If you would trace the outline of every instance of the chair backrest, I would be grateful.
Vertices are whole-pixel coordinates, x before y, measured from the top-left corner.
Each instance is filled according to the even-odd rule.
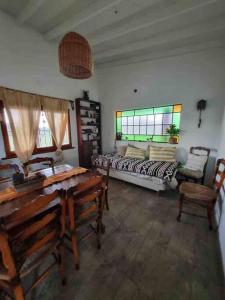
[[[63,238],[65,231],[65,203],[63,199],[59,197],[59,193],[56,191],[47,195],[42,195],[34,199],[30,199],[30,203],[23,208],[14,212],[10,215],[1,219],[0,230],[0,253],[2,253],[3,263],[6,267],[11,260],[11,266],[14,266],[14,271],[22,266],[21,261],[25,262],[26,259],[36,253],[38,256],[35,255],[35,265],[36,265],[43,260],[44,256],[57,242],[59,240]],[[30,271],[28,267],[24,269],[24,273],[28,274]],[[8,243],[8,249],[3,245]],[[3,237],[8,237],[6,242]],[[8,272],[12,274],[12,269]]]
[[[207,158],[206,162],[204,166],[203,173],[203,183],[204,181],[205,176],[206,172],[206,169],[210,153],[211,150],[209,148],[200,146],[195,146],[197,147],[191,147],[190,149],[190,153],[193,154],[201,156],[207,156]]]
[[[20,172],[19,167],[18,165],[14,164],[0,164],[0,171],[4,172],[4,171],[8,170],[12,170],[14,173],[18,173]],[[0,177],[0,181],[5,179],[5,177]]]
[[[197,147],[191,147],[190,149],[190,153],[197,155],[199,155],[208,156],[209,158],[210,152],[211,150],[208,148],[200,146],[195,146]]]
[[[222,186],[224,182],[225,176],[225,159],[218,159],[217,162],[216,167],[215,174],[213,182],[214,188],[215,189],[217,193],[219,193]]]
[[[70,214],[70,224],[72,224],[72,228],[76,227],[75,226],[74,220],[76,215],[76,217],[78,223],[84,219],[89,217],[89,215],[103,208],[97,206],[100,204],[96,202],[96,199],[98,199],[102,197],[103,191],[102,184],[103,176],[99,175],[96,175],[92,177],[87,181],[79,184],[75,187],[70,188],[67,193],[68,197],[69,208]]]
[[[97,156],[92,156],[92,167],[97,170],[99,169],[105,171],[105,174],[102,175],[104,176],[106,185],[108,186],[109,178],[109,174],[111,165],[111,161],[108,159],[103,159],[100,164]]]
[[[23,165],[24,174],[27,176],[28,176],[29,170],[29,166],[35,164],[41,163],[45,163],[54,170],[54,159],[51,157],[37,157],[33,159],[28,161],[25,163]]]

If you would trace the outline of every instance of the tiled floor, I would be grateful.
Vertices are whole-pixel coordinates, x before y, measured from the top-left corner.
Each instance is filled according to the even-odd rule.
[[[217,300],[224,299],[223,278],[219,253],[217,242],[216,231],[209,232],[206,220],[188,216],[182,217],[181,223],[177,223],[176,218],[177,210],[176,206],[177,192],[167,192],[158,197],[156,193],[127,183],[111,180],[110,185],[110,211],[105,212],[104,221],[106,232],[103,237],[101,250],[97,250],[94,237],[80,243],[81,267],[78,272],[73,267],[71,255],[68,253],[66,257],[67,287],[61,286],[57,270],[45,280],[44,284],[33,292],[30,299],[41,300],[60,300],[64,299],[73,300],[106,300],[111,299],[126,300],[140,300],[151,299],[160,300],[169,299],[173,300],[180,299],[193,299],[200,300],[213,299]]]

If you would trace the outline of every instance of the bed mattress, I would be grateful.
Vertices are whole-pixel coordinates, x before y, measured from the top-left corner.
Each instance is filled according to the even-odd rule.
[[[122,173],[122,174],[131,176],[135,178],[137,178],[148,181],[154,182],[156,184],[164,184],[166,181],[162,179],[152,176],[146,175],[130,172],[125,171],[113,170],[121,173]]]
[[[100,166],[107,166],[108,161],[112,162],[111,163],[111,169],[122,172],[126,172],[133,176],[141,176],[142,179],[152,177],[165,181],[170,181],[174,175],[178,166],[177,162],[157,161],[152,161],[145,159],[141,159],[126,157],[121,156],[112,154],[108,154],[106,155],[100,155],[95,158],[96,165]],[[154,180],[153,178],[149,180]]]

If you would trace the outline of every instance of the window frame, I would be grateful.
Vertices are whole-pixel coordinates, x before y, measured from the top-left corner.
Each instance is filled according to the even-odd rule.
[[[6,159],[17,158],[17,156],[15,152],[10,150],[10,146],[7,128],[4,112],[4,106],[2,101],[0,99],[0,108],[1,124],[1,128],[3,139],[6,157],[2,159]],[[53,146],[39,148],[38,149],[36,144],[33,152],[32,155],[40,154],[44,153],[55,152],[57,149],[54,139],[52,137],[53,145]],[[70,115],[70,111],[68,108],[68,129],[69,143],[64,145],[62,145],[62,150],[72,149],[74,148],[72,145],[71,130]]]
[[[121,110],[117,110],[115,113],[115,122],[116,140],[127,141],[144,142],[165,143],[169,143],[169,138],[170,135],[168,134],[163,133],[163,126],[165,125],[169,125],[174,124],[174,114],[178,114],[179,113],[181,117],[181,115],[183,108],[183,107],[182,103],[174,103],[176,104],[172,104],[157,106],[147,107],[141,108],[137,108]],[[154,117],[154,125],[147,125],[149,124],[144,125],[142,125],[146,127],[146,133],[140,133],[141,126],[140,122],[140,120],[138,125],[128,125],[129,124],[123,126],[127,127],[127,131],[128,133],[128,128],[129,126],[133,126],[133,133],[131,134],[132,133],[123,134],[122,128],[123,128],[122,118],[126,116],[128,122],[129,115],[124,115],[123,117],[123,113],[127,113],[133,112],[134,113],[132,117],[139,116],[137,117],[146,116],[148,119],[148,116],[153,115]],[[159,124],[162,128],[162,133],[160,134],[156,134],[155,132],[155,128],[158,124],[156,124],[155,119],[156,114],[157,115],[163,115],[162,118],[162,123]],[[167,114],[172,114],[172,120],[171,124],[164,124],[163,121],[163,117]],[[172,107],[172,111],[170,112],[154,112],[158,109],[167,108]],[[162,141],[154,140],[154,136],[157,137],[161,136],[162,137],[168,138],[167,140]],[[154,133],[152,134],[148,134],[147,131],[148,130],[148,126],[152,126],[154,129]],[[145,140],[136,138],[135,136],[149,136],[149,138]],[[152,113],[146,114],[147,113],[140,114],[140,111],[144,111],[145,110],[152,110]],[[139,133],[137,134],[134,133],[134,127],[136,126],[140,127],[139,128]],[[173,110],[177,106],[181,106],[181,108],[179,112]],[[135,137],[132,139],[127,138],[123,138],[123,136],[129,136],[129,135]],[[122,133],[122,134],[121,138],[117,138],[117,133]],[[118,123],[118,119],[121,119],[121,123],[119,126]],[[121,131],[118,130],[118,126],[120,127],[121,125]],[[180,124],[179,122],[179,127],[177,128],[180,128]],[[139,111],[139,113],[135,113]]]

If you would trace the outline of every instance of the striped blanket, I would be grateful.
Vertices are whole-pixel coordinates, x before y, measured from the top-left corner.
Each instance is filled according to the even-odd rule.
[[[177,162],[154,161],[145,160],[134,158],[121,156],[113,154],[107,154],[105,155],[100,155],[95,158],[95,162],[99,167],[103,166],[107,166],[108,160],[110,160],[111,164],[111,168],[116,170],[136,173],[144,175],[153,176],[168,181],[170,181],[174,174],[178,166]]]

